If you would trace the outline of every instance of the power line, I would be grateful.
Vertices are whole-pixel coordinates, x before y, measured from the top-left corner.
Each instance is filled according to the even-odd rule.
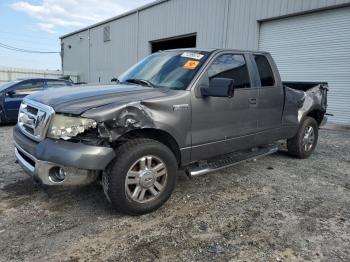
[[[0,34],[1,34],[14,37],[13,36],[29,39],[29,38],[31,39],[35,38],[36,39],[49,40],[53,40],[57,38],[55,37],[43,37],[42,34],[38,36],[38,35],[32,33],[28,34],[22,33],[21,31],[21,34],[16,34],[13,32],[7,31],[3,31],[5,30],[0,29]]]
[[[11,45],[16,46],[21,46],[24,42],[26,45],[30,44],[40,50],[43,49],[50,49],[50,47],[59,45],[59,41],[54,41],[58,39],[48,40],[40,40],[36,38],[32,37],[14,36],[3,36],[0,30],[0,42],[5,41],[8,43],[11,43]]]
[[[0,42],[0,47],[10,50],[20,52],[28,53],[43,54],[56,54],[61,52],[48,51],[44,51],[30,50],[19,48],[4,44]]]
[[[19,48],[11,46],[1,43],[0,42],[0,47],[10,50],[15,51],[29,53],[46,54],[50,54],[59,53],[61,52],[48,51],[44,51],[30,50]]]

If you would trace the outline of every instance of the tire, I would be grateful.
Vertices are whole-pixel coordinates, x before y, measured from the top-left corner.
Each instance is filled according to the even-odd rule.
[[[105,171],[102,178],[102,183],[104,192],[108,200],[117,211],[131,215],[140,215],[152,212],[161,207],[170,197],[175,187],[177,178],[177,161],[171,150],[163,144],[157,141],[149,139],[134,139],[123,144],[116,149],[116,157]]]
[[[302,122],[296,135],[292,138],[287,140],[287,148],[290,155],[297,158],[301,159],[305,159],[309,157],[314,151],[316,147],[318,139],[318,125],[315,119],[310,117],[306,117]]]

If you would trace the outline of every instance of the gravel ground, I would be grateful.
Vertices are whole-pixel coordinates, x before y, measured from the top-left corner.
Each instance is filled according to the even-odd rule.
[[[0,159],[2,166],[0,172],[0,261],[90,260],[129,261],[209,261],[213,260],[258,261],[350,261],[350,132],[322,130],[320,134],[320,143],[314,155],[309,160],[298,160],[290,158],[282,151],[273,155],[205,176],[192,179],[179,175],[177,187],[171,199],[157,212],[140,217],[128,217],[111,210],[99,185],[76,188],[44,188],[34,183],[15,162],[12,141],[12,126],[2,126],[0,130]]]

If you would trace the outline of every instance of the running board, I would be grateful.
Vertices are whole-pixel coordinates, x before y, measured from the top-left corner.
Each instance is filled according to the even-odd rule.
[[[200,161],[197,166],[190,167],[187,171],[187,174],[191,177],[203,175],[220,170],[226,168],[234,166],[243,162],[256,159],[265,156],[272,154],[278,151],[278,146],[276,145],[260,148],[255,148],[248,151],[241,152],[236,152],[225,155],[218,157],[205,161]]]

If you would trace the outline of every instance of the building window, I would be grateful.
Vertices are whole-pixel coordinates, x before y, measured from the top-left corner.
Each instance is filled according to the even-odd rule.
[[[103,36],[104,42],[107,42],[111,40],[110,37],[110,26],[108,25],[109,26],[105,26],[103,29]]]

